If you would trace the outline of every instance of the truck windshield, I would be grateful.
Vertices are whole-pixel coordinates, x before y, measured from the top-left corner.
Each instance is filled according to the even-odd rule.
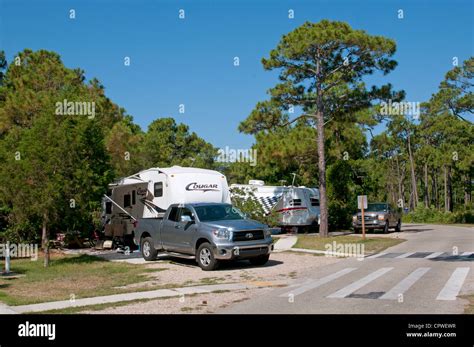
[[[231,205],[223,204],[221,205],[217,205],[195,206],[194,208],[198,216],[199,220],[203,222],[225,220],[240,220],[245,218],[244,214],[239,210]]]
[[[388,205],[387,204],[379,203],[376,203],[372,204],[368,204],[367,208],[365,211],[371,212],[386,211],[388,207]]]

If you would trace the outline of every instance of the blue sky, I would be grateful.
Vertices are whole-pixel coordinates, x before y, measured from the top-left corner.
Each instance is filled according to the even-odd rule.
[[[0,49],[5,50],[9,61],[24,48],[53,50],[59,53],[67,67],[84,69],[87,78],[97,77],[106,88],[106,94],[115,102],[126,109],[144,130],[153,119],[169,116],[190,126],[191,130],[218,147],[247,148],[253,143],[254,137],[238,133],[238,123],[246,118],[257,102],[267,98],[266,91],[278,81],[276,73],[263,70],[261,61],[278,42],[281,36],[307,21],[317,22],[322,19],[346,21],[354,28],[363,29],[371,34],[389,37],[397,41],[397,52],[395,58],[399,64],[395,71],[386,76],[374,76],[367,81],[378,84],[390,82],[397,89],[404,89],[407,93],[407,101],[426,101],[435,90],[447,71],[452,68],[452,57],[458,57],[460,62],[473,54],[474,2],[469,0],[433,1],[295,1],[247,1],[161,1],[103,0],[89,1],[47,0],[40,1],[0,0]],[[185,20],[177,18],[179,9],[185,9]],[[69,9],[76,10],[76,20],[69,19]],[[131,57],[131,66],[124,66],[124,56]],[[288,9],[294,9],[295,19],[288,19]],[[232,65],[236,56],[241,60],[239,68]],[[185,114],[180,114],[178,110],[180,104],[185,104]],[[398,19],[398,9],[404,10],[404,19]]]

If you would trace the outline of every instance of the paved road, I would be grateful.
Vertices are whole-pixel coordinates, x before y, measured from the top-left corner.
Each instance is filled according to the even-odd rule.
[[[254,298],[228,307],[218,313],[462,313],[467,301],[457,296],[474,292],[474,228],[462,227],[412,224],[404,227],[399,235],[407,241],[374,256],[360,260],[348,258],[334,264],[304,273],[288,287],[276,289]]]

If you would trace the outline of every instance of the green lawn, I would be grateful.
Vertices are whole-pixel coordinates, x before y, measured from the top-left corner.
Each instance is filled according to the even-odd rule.
[[[9,279],[0,277],[0,301],[10,305],[20,305],[60,300],[69,300],[73,294],[75,298],[80,298],[122,293],[129,291],[137,291],[137,289],[130,290],[115,288],[116,287],[148,280],[147,273],[164,270],[162,269],[147,269],[140,265],[112,262],[94,256],[84,255],[73,256],[53,255],[49,267],[44,269],[41,257],[36,262],[29,259],[12,259],[11,270],[23,276]]]
[[[405,241],[404,239],[383,237],[367,237],[364,241],[361,237],[353,236],[336,236],[325,238],[321,238],[317,235],[299,235],[297,243],[292,247],[298,248],[326,251],[326,245],[335,242],[338,244],[363,244],[365,253],[377,253],[385,249],[396,245]]]

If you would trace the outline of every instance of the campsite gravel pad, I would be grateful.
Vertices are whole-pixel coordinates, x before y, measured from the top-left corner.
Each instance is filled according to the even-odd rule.
[[[114,252],[97,254],[97,256],[107,260],[113,260],[132,259],[141,258],[142,256],[140,252],[138,251],[131,252],[131,253],[127,255],[124,253],[113,251]]]

